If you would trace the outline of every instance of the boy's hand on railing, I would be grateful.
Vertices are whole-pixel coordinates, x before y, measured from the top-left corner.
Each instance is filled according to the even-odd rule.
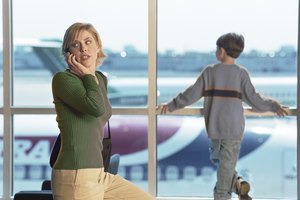
[[[278,110],[276,112],[277,115],[281,117],[283,117],[287,115],[288,115],[288,113],[286,109],[287,109],[287,107],[281,106],[280,106]]]
[[[159,105],[158,104],[157,110],[161,110],[161,114],[166,114],[168,110],[168,108],[167,103],[163,103]]]

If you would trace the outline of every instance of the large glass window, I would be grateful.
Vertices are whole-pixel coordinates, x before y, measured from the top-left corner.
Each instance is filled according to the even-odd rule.
[[[13,104],[16,106],[53,106],[52,102],[51,87],[51,77],[57,72],[66,68],[66,65],[61,55],[61,46],[62,38],[66,29],[72,24],[76,22],[85,22],[92,23],[99,32],[107,57],[103,64],[99,70],[107,73],[109,79],[112,83],[109,89],[112,106],[147,106],[147,79],[148,73],[147,68],[148,64],[147,49],[147,0],[140,1],[136,0],[130,2],[117,0],[103,1],[96,2],[92,0],[85,1],[84,4],[78,2],[74,3],[70,1],[51,1],[42,3],[37,0],[29,0],[27,1],[17,1],[13,3],[14,63],[14,73]],[[68,17],[61,17],[66,15],[66,8],[68,8]],[[56,14],[51,13],[54,9]]]
[[[54,115],[16,115],[13,117],[14,143],[14,168],[13,172],[14,178],[14,191],[28,190],[32,190],[34,188],[37,190],[41,188],[42,182],[51,178],[51,172],[49,164],[49,156],[53,145],[59,132]]]
[[[242,1],[238,0],[109,0],[76,2],[68,0],[41,1],[35,0],[18,1],[2,0],[0,6],[0,16],[9,11],[12,5],[12,19],[7,13],[0,22],[0,27],[11,23],[13,29],[9,31],[7,25],[0,33],[0,140],[1,153],[0,160],[0,197],[7,199],[20,190],[40,190],[42,181],[50,178],[49,156],[51,148],[58,132],[52,100],[51,83],[52,77],[56,72],[66,69],[66,65],[61,55],[62,38],[67,27],[76,22],[88,22],[93,24],[99,32],[107,57],[100,69],[108,75],[108,95],[114,110],[110,123],[113,140],[113,154],[120,154],[118,174],[133,182],[145,191],[149,189],[152,194],[165,199],[212,198],[212,193],[216,178],[216,168],[209,162],[208,144],[203,117],[198,115],[203,103],[202,99],[181,113],[163,116],[151,111],[155,97],[153,88],[157,89],[157,104],[169,101],[177,94],[193,83],[205,66],[216,62],[215,54],[216,40],[221,34],[232,31],[244,34],[246,41],[245,51],[236,61],[248,69],[257,91],[264,95],[277,99],[281,103],[292,108],[297,107],[297,56],[299,0],[246,0]],[[291,116],[279,118],[274,115],[260,116],[254,113],[246,116],[246,128],[237,170],[252,185],[251,194],[254,198],[272,199],[297,198],[297,119],[294,111]],[[3,53],[10,48],[3,45],[3,34],[12,32],[13,55],[11,84],[2,82],[4,77],[8,78],[9,74],[3,74]],[[10,109],[3,108],[4,87],[12,105],[4,104]],[[148,62],[158,68],[148,75]],[[147,82],[153,77],[157,78],[157,87]],[[154,171],[147,166],[156,167],[157,177],[153,179]],[[12,130],[12,147],[9,140],[8,130]],[[8,162],[11,155],[13,163],[3,163],[3,156]],[[11,168],[13,177],[8,176]],[[153,162],[157,156],[156,166]],[[4,148],[3,137],[6,143]],[[153,59],[155,53],[157,60]]]
[[[120,162],[119,167],[118,174],[129,180],[135,184],[139,187],[146,191],[148,190],[148,116],[138,115],[113,115],[110,121],[110,127],[113,145],[112,150],[112,154],[120,154]]]
[[[199,74],[206,66],[217,62],[215,54],[217,38],[226,32],[235,32],[245,35],[245,48],[243,54],[237,59],[235,63],[245,66],[249,72],[253,83],[257,91],[264,95],[278,100],[281,104],[291,107],[297,107],[297,73],[298,1],[270,0],[265,1],[213,0],[204,1],[190,0],[165,0],[158,1],[157,54],[158,58],[157,65],[158,103],[167,102],[194,82]],[[278,118],[274,116],[265,117],[247,117],[245,135],[242,144],[241,154],[238,163],[237,169],[252,186],[251,195],[255,198],[293,198],[297,196],[296,186],[289,187],[296,184],[296,156],[297,126],[295,117]],[[201,196],[212,197],[216,176],[216,170],[209,160],[208,139],[205,130],[203,117],[179,116],[160,116],[157,124],[163,124],[167,121],[174,121],[174,123],[165,123],[173,128],[172,137],[163,144],[158,143],[158,167],[157,192],[159,196]],[[203,107],[203,99],[190,106],[194,107]],[[158,138],[162,137],[165,131],[158,128],[157,133]],[[172,9],[169,8],[172,3]],[[177,189],[180,184],[180,190]]]
[[[237,172],[252,185],[250,194],[256,198],[278,199],[289,198],[294,198],[297,196],[296,155],[297,140],[296,117],[279,118],[269,117],[247,117],[246,122],[245,134],[242,143],[240,155],[237,167]],[[158,138],[157,157],[158,161],[157,170],[158,192],[158,196],[198,197],[203,197],[212,198],[212,193],[216,180],[216,167],[211,162],[209,158],[209,142],[206,131],[203,117],[179,116],[160,116],[158,119]],[[179,191],[178,186],[181,188]]]
[[[67,68],[61,53],[62,39],[65,31],[70,25],[76,22],[83,22],[92,23],[99,32],[107,57],[99,70],[107,74],[108,78],[108,96],[113,107],[147,107],[148,89],[148,52],[147,0],[136,0],[132,1],[114,0],[95,1],[91,0],[82,2],[64,1],[55,1],[41,2],[37,0],[30,0],[26,1],[17,1],[13,3],[13,75],[12,102],[14,107],[39,108],[49,107],[53,109],[51,85],[52,76],[57,72]],[[14,115],[14,122],[14,189],[14,193],[21,190],[34,189],[40,189],[42,180],[49,178],[49,169],[48,164],[49,150],[58,132],[55,117],[51,115]],[[124,117],[112,117],[111,124],[113,128],[114,142],[123,148],[121,152],[120,174],[140,185],[143,189],[147,190],[147,125],[147,117],[138,117],[139,124],[130,124],[138,119],[133,117],[132,121],[130,116]],[[143,162],[139,163],[133,162],[135,154],[141,154]],[[136,147],[130,145],[136,140]],[[52,15],[54,9],[56,14]],[[67,17],[61,17],[66,15],[67,8]]]
[[[14,174],[14,191],[40,189],[43,181],[51,179],[51,169],[49,165],[49,155],[59,132],[56,122],[55,115],[16,115],[14,118]],[[148,152],[147,148],[148,140],[147,136],[148,132],[147,116],[132,116],[114,115],[110,120],[110,128],[113,145],[112,154],[120,154],[120,160],[118,174],[133,182],[146,191],[148,186],[147,179],[148,165]],[[107,136],[108,126],[104,130]]]

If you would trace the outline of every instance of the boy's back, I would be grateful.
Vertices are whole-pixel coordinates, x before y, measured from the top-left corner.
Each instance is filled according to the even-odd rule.
[[[202,96],[204,96],[204,113],[208,137],[212,139],[236,139],[240,140],[243,135],[244,125],[244,121],[242,101],[243,87],[242,88],[244,78],[247,77],[247,71],[243,68],[235,64],[225,64],[219,63],[212,66],[206,68],[201,75],[203,79],[203,92]]]
[[[245,73],[245,69],[235,64],[230,64],[230,65],[219,63],[214,65],[206,67],[205,72],[207,69],[207,76],[208,80],[205,82],[212,84],[211,86],[207,85],[205,89],[207,89],[210,87],[212,87],[227,90],[231,90],[240,91],[242,78],[242,74]]]

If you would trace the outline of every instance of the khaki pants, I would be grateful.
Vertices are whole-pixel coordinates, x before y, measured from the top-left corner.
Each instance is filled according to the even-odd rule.
[[[52,188],[54,200],[103,200],[101,199],[110,200],[153,200],[154,198],[130,182],[126,180],[120,176],[104,172],[104,168],[97,168],[93,169],[66,170],[52,169]]]

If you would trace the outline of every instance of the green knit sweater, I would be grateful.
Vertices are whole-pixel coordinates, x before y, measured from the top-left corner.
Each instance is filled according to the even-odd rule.
[[[57,159],[54,165],[53,169],[72,169],[95,168],[99,168],[103,167],[102,153],[102,141],[104,133],[103,128],[111,115],[111,106],[107,98],[106,85],[107,81],[105,77],[95,73],[99,81],[99,85],[98,86],[93,75],[86,75],[82,78],[80,78],[68,70],[62,72],[58,72],[53,78],[52,83],[52,89],[57,118],[58,125],[61,135],[61,148]]]

